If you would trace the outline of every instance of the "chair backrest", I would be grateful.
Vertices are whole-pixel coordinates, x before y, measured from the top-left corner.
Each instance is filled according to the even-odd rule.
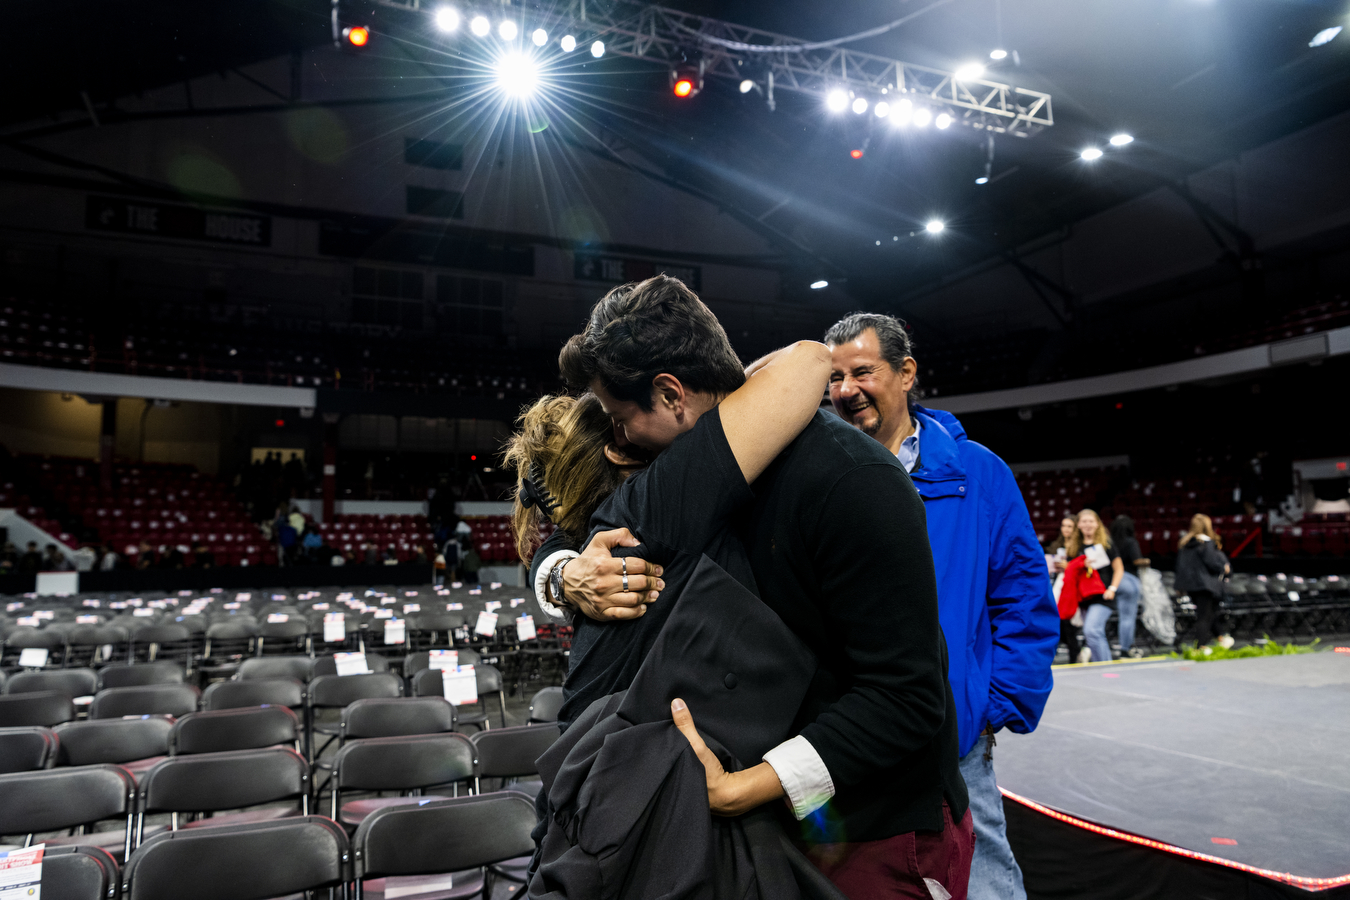
[[[346,833],[337,823],[322,817],[298,817],[254,824],[217,826],[166,832],[150,837],[132,854],[123,874],[123,900],[240,900],[276,897],[338,885],[346,881],[350,851]]]
[[[331,654],[315,658],[313,662],[313,678],[328,675],[337,675],[336,662]],[[371,673],[381,673],[388,672],[390,668],[388,659],[377,654],[365,653],[365,659],[367,666]]]
[[[468,738],[457,733],[362,739],[349,742],[338,751],[333,760],[333,783],[336,789],[375,790],[409,790],[466,780],[474,776],[474,749]],[[338,802],[335,789],[334,806]]]
[[[302,618],[294,617],[282,622],[265,622],[260,624],[258,628],[259,637],[284,640],[307,636],[310,632],[309,624]]]
[[[228,621],[216,622],[209,625],[205,633],[207,638],[213,641],[239,641],[250,639],[258,633],[258,626],[251,620]]]
[[[54,761],[59,740],[50,728],[36,726],[24,727],[0,728],[0,774],[38,770],[48,768]]]
[[[90,719],[113,718],[130,715],[169,715],[177,717],[196,711],[200,693],[195,686],[186,684],[161,684],[135,687],[111,688],[99,692],[90,707],[89,714]]]
[[[140,813],[145,814],[160,812],[211,812],[308,797],[309,768],[303,757],[291,748],[273,747],[260,749],[180,755],[162,761],[140,777]]]
[[[131,633],[131,641],[134,645],[141,646],[153,643],[160,644],[176,644],[190,640],[192,634],[183,624],[173,623],[154,625],[148,625],[137,628]]]
[[[564,697],[562,687],[552,686],[543,688],[535,694],[531,701],[529,713],[529,723],[535,723],[556,722]]]
[[[68,694],[54,691],[36,691],[19,694],[0,695],[0,727],[39,726],[52,726],[73,720],[76,716],[72,698]]]
[[[561,732],[557,724],[536,724],[524,726],[482,731],[474,734],[471,739],[478,757],[478,776],[483,777],[507,778],[538,774],[537,761],[559,737]]]
[[[304,691],[302,683],[292,678],[275,678],[263,680],[235,681],[219,682],[209,685],[202,696],[202,710],[218,710],[268,705],[298,708],[304,704]]]
[[[42,892],[44,896],[69,900],[105,900],[116,897],[119,889],[119,869],[113,856],[101,847],[90,845],[49,846],[43,851],[42,868]]]
[[[271,657],[256,657],[243,660],[239,668],[237,678],[242,681],[257,680],[267,680],[279,678],[292,678],[303,683],[310,680],[314,664],[314,660],[307,656],[273,656]]]
[[[430,666],[430,651],[419,651],[406,655],[403,664],[403,674],[406,678],[413,679],[419,672],[427,670]],[[477,664],[481,658],[478,653],[468,648],[457,648],[459,665]]]
[[[271,706],[213,710],[189,714],[177,720],[169,737],[170,751],[175,754],[191,754],[253,749],[282,745],[295,745],[299,739],[300,728],[298,716],[286,706]]]
[[[64,694],[72,698],[91,696],[97,691],[98,675],[92,670],[83,668],[42,671],[22,672],[12,675],[5,685],[6,693],[10,694],[43,691],[53,691]]]
[[[130,687],[160,684],[175,684],[184,682],[185,674],[183,666],[174,661],[157,661],[155,662],[112,665],[102,668],[98,674],[98,690],[117,687]]]
[[[323,675],[316,677],[310,685],[309,700],[311,706],[317,708],[339,708],[361,699],[382,697],[387,698],[400,697],[403,693],[402,680],[387,672],[345,676]]]
[[[471,869],[534,853],[534,844],[530,834],[537,821],[533,803],[526,795],[509,792],[431,801],[421,805],[383,807],[365,818],[356,830],[353,840],[356,878],[434,874]]]
[[[368,698],[355,701],[344,708],[341,718],[341,733],[343,740],[362,738],[453,732],[456,722],[456,708],[442,697],[403,697],[399,698]]]
[[[117,764],[166,755],[169,751],[169,736],[174,724],[172,719],[162,716],[148,716],[140,718],[94,719],[65,723],[53,729],[61,741],[57,757],[59,765],[76,766],[107,763]]]
[[[0,835],[15,835],[62,830],[99,821],[128,816],[134,805],[135,782],[131,774],[117,765],[92,765],[0,775]]]

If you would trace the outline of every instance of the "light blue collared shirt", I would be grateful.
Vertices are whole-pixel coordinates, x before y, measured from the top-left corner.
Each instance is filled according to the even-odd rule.
[[[911,416],[915,429],[914,433],[904,439],[896,457],[908,473],[912,472],[919,459],[920,451],[919,443],[921,427],[918,418]]]

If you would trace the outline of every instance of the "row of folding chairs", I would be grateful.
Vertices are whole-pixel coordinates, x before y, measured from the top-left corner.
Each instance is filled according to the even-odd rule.
[[[147,839],[121,868],[109,853],[92,846],[49,847],[43,852],[43,896],[73,900],[246,900],[323,892],[363,898],[368,884],[388,897],[394,887],[438,897],[427,890],[453,883],[455,897],[489,898],[504,863],[527,858],[533,849],[534,808],[528,797],[511,791],[381,809],[365,819],[351,837],[337,822],[316,815],[265,822],[163,832]]]

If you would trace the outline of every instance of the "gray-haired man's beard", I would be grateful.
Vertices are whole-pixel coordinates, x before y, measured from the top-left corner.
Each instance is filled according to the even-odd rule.
[[[874,405],[872,410],[876,411],[875,419],[870,423],[860,423],[857,427],[864,433],[874,438],[880,430],[884,422],[883,417]]]

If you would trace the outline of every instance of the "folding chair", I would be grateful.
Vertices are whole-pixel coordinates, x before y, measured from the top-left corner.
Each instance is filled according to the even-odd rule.
[[[83,668],[76,669],[61,669],[46,671],[29,671],[17,673],[11,676],[4,687],[7,694],[27,693],[43,691],[54,691],[75,698],[92,696],[97,692],[98,676],[94,670]]]
[[[137,718],[95,719],[65,723],[53,729],[60,741],[57,765],[78,766],[97,764],[118,764],[137,778],[169,755],[169,736],[175,722],[162,716],[146,716]]]
[[[49,728],[37,726],[26,727],[0,728],[0,774],[40,770],[48,768],[55,759],[59,741],[55,733]]]
[[[120,874],[116,860],[106,850],[92,845],[76,846],[46,847],[43,853],[42,866],[42,891],[44,896],[66,900],[109,900],[118,896]]]
[[[317,714],[326,709],[341,709],[358,700],[372,698],[395,698],[403,695],[403,684],[401,679],[387,672],[345,676],[331,675],[318,675],[311,684],[307,699],[307,745],[310,749],[310,760],[317,760],[322,753],[340,734],[340,722],[324,723],[317,722]],[[326,735],[328,739],[316,752],[313,748],[316,733]]]
[[[336,663],[332,654],[316,657],[313,661],[312,678],[337,674]],[[365,660],[367,667],[371,673],[385,673],[390,671],[390,665],[387,658],[378,654],[366,653]]]
[[[241,681],[266,680],[280,678],[291,678],[305,684],[311,678],[315,660],[308,656],[276,656],[260,658],[256,657],[243,660],[240,664],[236,678]]]
[[[72,698],[63,692],[51,691],[32,692],[0,696],[0,727],[41,726],[49,727],[72,720],[76,717]]]
[[[131,631],[129,656],[132,662],[152,662],[158,660],[167,660],[179,662],[186,668],[191,668],[194,647],[191,632],[183,624],[169,623],[170,624],[144,626]]]
[[[147,839],[132,856],[123,874],[123,900],[240,900],[277,897],[345,885],[348,876],[349,844],[344,829],[324,817],[302,817],[263,823],[171,831]]]
[[[217,710],[261,706],[281,706],[300,710],[304,704],[304,689],[302,683],[292,678],[275,678],[263,680],[217,682],[208,686],[203,694],[201,704],[202,710]]]
[[[131,845],[136,780],[123,767],[112,765],[93,765],[0,775],[0,835],[25,835],[24,846],[31,845],[33,834],[79,828],[86,833],[44,839],[48,845],[92,845],[102,847],[116,858],[125,859]],[[124,819],[124,830],[87,833],[88,826],[110,819]]]
[[[301,731],[298,715],[286,706],[269,706],[214,710],[192,713],[177,720],[169,736],[170,753],[180,755],[253,749],[285,745],[301,751]]]
[[[141,778],[136,825],[138,846],[147,814],[171,812],[171,830],[241,824],[308,815],[309,767],[299,753],[289,748],[274,747],[262,749],[181,755],[161,761]],[[299,800],[296,808],[272,806],[256,809],[245,808],[287,800]],[[180,815],[210,813],[212,817],[180,822]],[[214,815],[225,810],[241,810],[223,815]]]
[[[98,690],[117,687],[134,687],[158,684],[179,684],[185,682],[185,669],[179,664],[172,661],[158,661],[150,663],[117,664],[106,666],[98,671]]]
[[[90,707],[89,719],[111,718],[132,715],[159,715],[182,716],[197,710],[200,693],[195,686],[186,684],[160,684],[137,687],[109,688],[98,693]]]
[[[442,697],[401,697],[397,698],[368,698],[355,701],[343,709],[340,719],[340,742],[353,739],[453,732],[456,724],[456,708]]]
[[[352,842],[357,899],[363,896],[365,882],[378,878],[419,876],[470,871],[468,878],[456,877],[454,896],[491,896],[491,886],[483,868],[497,862],[533,854],[534,844],[530,834],[537,820],[533,805],[523,794],[508,793],[434,800],[417,805],[403,805],[378,809],[366,817],[357,829]]]
[[[500,778],[505,780],[538,774],[537,761],[562,734],[557,724],[536,724],[475,733],[470,739],[475,748],[478,764],[475,780],[475,793],[481,793],[481,778]],[[532,796],[538,792],[537,781],[523,789],[511,787]],[[504,783],[502,790],[510,787]]]
[[[95,666],[126,660],[128,651],[129,633],[123,626],[106,625],[78,625],[67,634],[68,651],[67,666]]]
[[[430,652],[425,650],[408,654],[403,660],[403,674],[405,678],[411,680],[420,672],[430,668]],[[458,655],[458,661],[460,665],[477,665],[480,661],[480,656],[477,652],[467,648],[461,648],[456,651]]]
[[[256,651],[258,656],[285,654],[309,653],[310,648],[311,629],[303,617],[297,616],[282,622],[266,622],[259,625]]]
[[[357,740],[349,742],[338,751],[333,762],[331,817],[347,826],[356,826],[371,812],[391,805],[416,804],[423,799],[416,796],[396,797],[379,797],[342,803],[342,791],[383,791],[418,792],[436,786],[451,785],[458,794],[458,783],[474,777],[474,749],[466,737],[456,733],[446,733]]]
[[[236,617],[236,621],[217,622],[209,625],[205,633],[205,641],[199,668],[204,677],[229,677],[238,671],[244,658],[253,656],[258,625],[250,620]]]
[[[536,693],[531,701],[528,720],[529,724],[540,723],[557,722],[559,712],[564,700],[563,688],[555,686],[543,688]]]
[[[479,663],[474,666],[480,707],[478,711],[468,710],[467,706],[457,706],[457,726],[470,725],[479,726],[483,731],[491,727],[487,710],[487,696],[496,693],[500,711],[502,726],[506,725],[504,698],[501,672],[493,666]],[[413,677],[413,695],[418,696],[444,696],[443,677],[440,670],[425,669]]]
[[[0,666],[17,667],[23,650],[28,649],[48,649],[47,666],[63,666],[66,653],[66,639],[64,634],[50,629],[41,629],[30,626],[20,626],[9,634],[0,648]]]
[[[454,613],[424,613],[408,616],[408,648],[413,651],[422,651],[436,647],[449,648],[453,646],[453,630],[463,625],[464,621],[462,614]]]

